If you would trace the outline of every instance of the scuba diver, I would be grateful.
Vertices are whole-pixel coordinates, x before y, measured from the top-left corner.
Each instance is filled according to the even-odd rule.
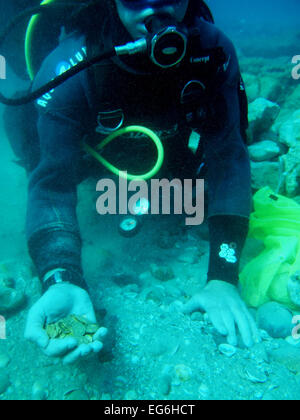
[[[83,176],[82,138],[94,133],[107,134],[124,125],[140,124],[162,133],[165,150],[165,173],[181,173],[182,177],[197,179],[199,166],[205,161],[205,178],[208,184],[208,221],[210,236],[210,256],[207,285],[182,308],[186,314],[199,310],[206,312],[215,329],[233,345],[237,345],[239,332],[245,345],[250,347],[260,339],[257,327],[238,291],[239,262],[248,232],[251,203],[251,186],[250,163],[245,137],[247,125],[247,101],[236,52],[231,42],[213,23],[203,0],[103,0],[100,8],[107,7],[106,22],[98,21],[87,32],[75,31],[61,38],[60,44],[43,62],[33,82],[32,91],[37,90],[49,80],[53,80],[85,59],[117,46],[126,45],[137,53],[122,55],[122,48],[117,49],[118,54],[88,68],[37,98],[39,153],[30,165],[27,222],[27,234],[29,251],[43,286],[43,295],[29,312],[25,336],[37,344],[47,355],[63,357],[68,364],[92,352],[100,352],[105,331],[101,330],[93,343],[78,346],[76,339],[49,340],[43,326],[72,314],[82,315],[95,323],[95,313],[84,278],[81,260],[81,238],[76,214],[77,186]],[[202,137],[195,155],[187,148],[191,131],[197,131]]]

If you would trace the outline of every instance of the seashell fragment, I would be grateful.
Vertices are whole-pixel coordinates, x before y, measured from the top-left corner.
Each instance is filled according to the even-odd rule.
[[[220,353],[229,358],[233,357],[236,353],[237,351],[236,347],[233,346],[228,344],[223,344],[219,345],[219,349],[218,347]]]
[[[268,379],[265,373],[254,366],[247,366],[245,369],[245,378],[249,380],[251,382],[256,384],[261,383],[261,384],[267,382]]]
[[[64,394],[64,400],[69,401],[87,401],[91,399],[89,397],[85,390],[79,389],[71,389]]]

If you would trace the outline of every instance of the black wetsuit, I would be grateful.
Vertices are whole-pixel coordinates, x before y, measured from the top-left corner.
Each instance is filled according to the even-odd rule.
[[[169,133],[166,143],[166,169],[173,169],[182,165],[194,170],[194,178],[198,177],[196,171],[202,161],[198,153],[198,162],[189,163],[188,139],[191,131],[187,122],[188,117],[180,103],[180,96],[185,86],[192,80],[200,81],[206,88],[205,120],[198,124],[207,169],[205,178],[209,188],[208,215],[209,219],[211,254],[208,278],[222,280],[236,284],[238,280],[238,268],[240,256],[248,230],[248,223],[251,206],[251,188],[250,165],[247,147],[241,133],[241,122],[239,94],[241,78],[235,49],[227,37],[212,24],[199,20],[197,26],[200,36],[194,38],[184,62],[175,69],[162,71],[153,67],[147,59],[136,57],[121,62],[117,60],[107,62],[95,72],[84,71],[36,102],[39,113],[38,127],[41,153],[39,164],[31,174],[29,186],[27,229],[29,249],[41,277],[54,268],[65,268],[74,274],[74,283],[80,284],[82,274],[80,233],[76,215],[77,196],[76,191],[82,167],[81,140],[86,133],[96,131],[98,111],[104,111],[108,100],[112,109],[121,108],[125,115],[125,125],[136,124]],[[85,58],[87,42],[84,36],[74,35],[64,40],[61,44],[45,61],[35,81],[34,87],[38,87],[53,78],[65,68]],[[224,63],[216,67],[207,57],[208,51],[221,46],[225,54]],[[105,32],[105,42],[109,39],[112,44],[117,45],[128,41],[125,31]],[[97,73],[96,83],[93,77]]]

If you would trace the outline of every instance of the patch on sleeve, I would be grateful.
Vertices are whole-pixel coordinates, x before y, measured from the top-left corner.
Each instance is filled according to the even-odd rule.
[[[223,243],[220,248],[221,250],[221,252],[219,254],[220,258],[221,258],[225,259],[228,263],[232,263],[233,264],[237,263],[237,259],[236,254],[237,245],[235,243],[227,244]]]

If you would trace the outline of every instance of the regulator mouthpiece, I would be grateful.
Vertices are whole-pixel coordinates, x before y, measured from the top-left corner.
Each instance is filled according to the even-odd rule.
[[[169,15],[162,14],[160,15],[155,15],[148,18],[145,22],[146,27],[149,33],[147,41],[148,45],[148,54],[153,63],[160,67],[165,69],[173,67],[180,63],[184,58],[186,54],[188,38],[188,32],[184,25],[181,25],[175,22]]]
[[[130,42],[125,45],[115,47],[115,52],[117,56],[126,55],[131,55],[141,53],[147,53],[154,64],[161,68],[167,69],[175,66],[183,60],[186,54],[188,39],[188,30],[184,25],[176,23],[169,15],[163,14],[149,17],[145,22],[146,27],[149,33],[147,37],[134,42]]]

